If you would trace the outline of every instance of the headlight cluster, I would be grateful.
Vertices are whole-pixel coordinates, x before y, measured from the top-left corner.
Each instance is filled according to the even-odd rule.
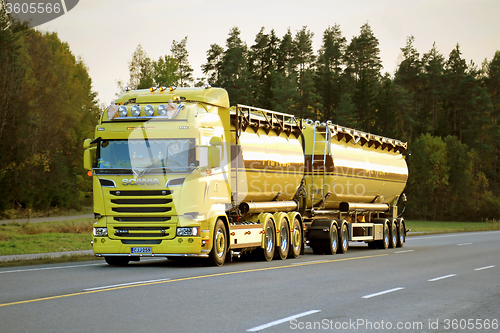
[[[106,237],[108,234],[107,228],[99,227],[97,228],[93,228],[93,236],[96,237]]]
[[[178,227],[177,230],[177,236],[198,236],[200,233],[200,228],[198,227]]]
[[[139,105],[134,105],[130,107],[130,113],[133,117],[137,117],[141,116],[141,111],[143,111],[143,116],[149,117],[153,116],[155,111],[155,107],[152,105],[147,105],[143,108]],[[156,107],[156,111],[158,116],[165,116],[167,113],[167,107],[165,104],[161,104]],[[129,108],[127,106],[123,105],[119,107],[118,112],[120,117],[127,117],[127,116],[129,112]]]

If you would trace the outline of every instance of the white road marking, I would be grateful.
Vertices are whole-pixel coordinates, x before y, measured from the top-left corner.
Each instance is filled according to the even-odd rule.
[[[123,286],[127,286],[131,285],[147,283],[158,282],[170,280],[170,278],[165,278],[167,279],[160,279],[154,280],[142,281],[127,283],[112,285],[97,287],[84,289],[84,291],[90,291],[103,289],[119,287]]]
[[[415,251],[413,250],[404,250],[406,251],[401,251],[395,252],[395,254],[406,253]]]
[[[484,267],[478,268],[476,268],[475,271],[478,271],[487,269],[497,267],[493,265]]]
[[[320,310],[313,310],[291,316],[275,321],[271,322],[267,324],[262,325],[246,330],[249,332],[254,332],[258,331],[286,322],[288,322],[294,319],[313,314],[322,311]]]
[[[460,243],[462,244],[457,244],[457,246],[470,245],[474,243]]]
[[[395,288],[388,290],[372,294],[363,296],[362,298],[364,299],[368,299],[374,297],[382,295],[396,291],[401,290],[406,288],[403,287],[397,287],[399,288]]]
[[[24,269],[16,270],[4,271],[0,271],[0,274],[7,273],[11,273],[26,272],[35,271],[48,270],[59,269],[74,268],[90,266],[100,266],[104,265],[104,263],[101,263],[97,264],[92,264],[78,265],[66,266],[48,267],[42,268]]]
[[[430,282],[432,282],[444,279],[458,275],[456,274],[451,274],[449,275],[443,276],[432,279],[427,280]]]

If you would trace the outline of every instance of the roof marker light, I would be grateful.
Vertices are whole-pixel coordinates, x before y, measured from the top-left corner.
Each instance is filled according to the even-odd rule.
[[[152,92],[153,92],[158,89],[157,88],[157,87],[151,87],[148,89]]]
[[[163,92],[164,91],[168,88],[164,86],[160,86],[159,89],[162,94]]]
[[[178,87],[174,86],[170,86],[169,88],[170,92],[172,92]]]

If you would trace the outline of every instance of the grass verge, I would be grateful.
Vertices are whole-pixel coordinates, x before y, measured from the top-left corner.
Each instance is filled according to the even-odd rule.
[[[77,219],[79,220],[68,221],[18,224],[17,223],[5,224],[0,225],[0,255],[33,254],[39,253],[90,250],[91,248],[90,242],[92,239],[92,229],[93,219]]]
[[[410,229],[412,233],[417,233],[412,235],[435,233],[433,234],[442,233],[472,232],[483,231],[500,230],[500,221],[495,220],[483,222],[448,222],[426,221],[421,221],[405,220],[406,229]]]

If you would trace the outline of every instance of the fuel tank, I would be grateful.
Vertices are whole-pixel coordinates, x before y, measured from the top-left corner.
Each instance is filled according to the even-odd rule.
[[[339,209],[340,203],[359,203],[394,204],[405,188],[408,177],[408,169],[403,153],[407,149],[407,144],[400,141],[346,128],[338,125],[307,121],[304,129],[305,169],[305,183],[307,195],[306,207],[310,209],[315,208],[334,210]]]
[[[278,113],[252,107],[238,106],[237,112],[233,111],[231,115],[232,130],[233,136],[231,172],[232,178],[232,194],[237,204],[244,202],[257,202],[288,201],[293,199],[302,180],[304,169],[304,156],[300,140],[301,126],[295,122],[293,116]]]

